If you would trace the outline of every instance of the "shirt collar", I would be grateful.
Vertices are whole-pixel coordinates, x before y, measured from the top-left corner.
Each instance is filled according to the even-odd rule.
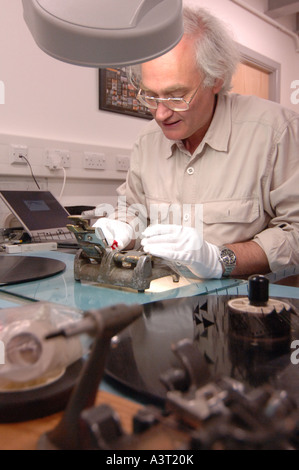
[[[207,133],[195,152],[196,153],[207,144],[216,151],[228,152],[229,140],[231,135],[232,125],[231,100],[229,95],[219,95],[213,119]],[[165,143],[165,153],[163,152],[166,158],[170,158],[174,154],[174,150],[176,146],[182,151],[186,151],[181,141],[175,141],[167,139]]]
[[[227,152],[229,145],[229,140],[231,135],[232,127],[231,99],[229,95],[219,95],[218,100],[213,119],[209,128],[203,140],[203,142],[207,143],[209,146],[217,151]]]

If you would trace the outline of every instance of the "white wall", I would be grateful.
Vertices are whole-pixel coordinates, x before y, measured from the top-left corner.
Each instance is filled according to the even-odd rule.
[[[67,170],[68,178],[63,203],[100,203],[106,197],[110,201],[118,184],[123,180],[125,175],[115,171],[113,162],[117,154],[128,154],[137,134],[146,121],[142,119],[98,110],[98,70],[65,64],[48,56],[37,47],[22,17],[22,0],[0,0],[0,92],[5,87],[5,104],[0,100],[0,186],[14,184],[16,180],[20,188],[34,187],[27,166],[11,165],[9,161],[9,152],[10,144],[17,143],[28,145],[30,159],[35,173],[45,187],[57,192],[61,182],[61,174],[51,172],[44,167],[45,152],[46,148],[65,148],[70,151],[72,167]],[[186,4],[199,5],[207,8],[231,26],[235,39],[243,45],[281,64],[282,77],[281,88],[281,104],[299,112],[299,104],[291,104],[291,83],[295,80],[299,80],[299,54],[295,52],[294,40],[228,0],[184,0]],[[105,152],[109,161],[107,170],[93,173],[82,170],[82,156],[85,150]],[[266,0],[248,0],[251,5],[264,11]]]
[[[76,142],[86,142],[106,145],[125,146],[130,145],[140,125],[139,120],[135,118],[119,117],[111,113],[103,113],[98,110],[98,71],[94,69],[79,67],[63,63],[48,56],[37,47],[22,17],[22,5],[21,0],[0,0],[0,78],[5,84],[5,105],[0,109],[1,132],[57,139]]]
[[[236,41],[250,49],[263,55],[281,64],[281,97],[280,101],[282,105],[299,112],[299,104],[293,104],[291,101],[291,83],[296,80],[299,80],[299,53],[296,53],[294,40],[289,36],[275,28],[229,0],[185,0],[184,3],[190,5],[199,5],[208,9],[217,16],[224,20],[226,24],[230,27]],[[267,0],[246,0],[242,2],[248,4],[261,12],[267,11]],[[286,26],[289,24],[288,18],[280,22]]]

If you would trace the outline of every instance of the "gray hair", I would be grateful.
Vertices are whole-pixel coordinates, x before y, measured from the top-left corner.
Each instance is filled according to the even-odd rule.
[[[189,7],[185,7],[183,12],[184,16],[184,34],[194,36],[195,38],[195,47],[196,61],[199,69],[205,77],[204,82],[204,86],[209,87],[213,87],[217,79],[221,79],[224,82],[220,93],[225,94],[231,90],[231,86],[232,78],[240,61],[240,55],[237,45],[225,24],[206,10],[202,8],[193,9]]]
[[[184,35],[195,37],[195,56],[197,65],[199,70],[205,77],[203,83],[207,87],[214,87],[216,79],[220,79],[224,82],[220,93],[225,94],[231,90],[231,85],[232,79],[240,59],[238,48],[224,23],[203,8],[196,8],[184,7],[183,11],[184,29]],[[138,89],[141,82],[141,65],[126,67],[127,74],[132,84]]]

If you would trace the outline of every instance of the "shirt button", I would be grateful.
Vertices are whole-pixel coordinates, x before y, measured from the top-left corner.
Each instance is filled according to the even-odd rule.
[[[189,175],[193,175],[195,170],[194,169],[193,167],[189,167],[187,170],[187,172]]]

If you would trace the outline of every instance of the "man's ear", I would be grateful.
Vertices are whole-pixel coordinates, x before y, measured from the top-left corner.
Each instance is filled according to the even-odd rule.
[[[212,89],[212,90],[215,95],[219,93],[221,90],[223,86],[223,79],[217,79],[216,78],[215,83]]]

